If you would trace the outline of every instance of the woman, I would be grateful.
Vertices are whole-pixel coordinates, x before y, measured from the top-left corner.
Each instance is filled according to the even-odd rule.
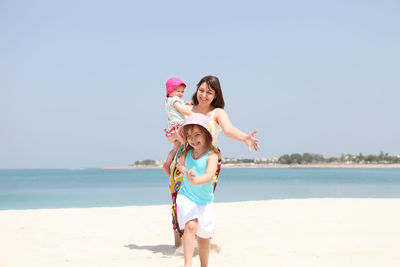
[[[253,136],[258,132],[254,131],[249,134],[246,134],[231,124],[228,114],[223,109],[225,105],[221,88],[218,78],[214,76],[206,76],[201,79],[197,85],[197,89],[192,98],[194,104],[192,110],[195,113],[199,113],[203,114],[209,118],[210,122],[211,133],[213,137],[213,145],[219,149],[218,144],[218,136],[221,130],[223,131],[225,136],[232,139],[244,142],[248,147],[250,152],[253,148],[257,151],[259,148],[258,142],[260,141]],[[171,169],[170,180],[170,188],[173,204],[172,220],[175,236],[175,246],[179,246],[181,242],[181,237],[184,233],[179,228],[176,216],[176,197],[181,185],[183,175],[175,166],[179,155],[183,146],[181,146],[176,155]],[[221,159],[220,157],[217,170],[213,181],[215,190],[221,166]]]
[[[249,134],[244,133],[232,125],[228,116],[224,109],[223,109],[225,105],[221,88],[218,78],[214,76],[206,76],[198,83],[196,92],[192,98],[194,105],[192,109],[193,113],[202,113],[208,117],[213,128],[214,145],[218,148],[218,143],[217,138],[221,128],[225,135],[229,138],[241,141],[248,145],[250,153],[252,147],[256,150],[260,149],[257,143],[260,142],[253,136],[258,132],[256,131]]]

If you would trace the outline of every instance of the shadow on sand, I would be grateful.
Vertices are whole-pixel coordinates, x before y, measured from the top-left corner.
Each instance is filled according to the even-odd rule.
[[[126,247],[132,250],[134,249],[137,250],[146,250],[150,251],[154,253],[161,253],[166,256],[183,256],[183,252],[182,249],[178,248],[177,248],[173,245],[168,245],[164,244],[158,245],[147,245],[139,246],[135,244],[129,244],[131,245],[127,245],[123,246]]]
[[[132,244],[123,246],[133,250],[133,249],[138,250],[146,250],[150,251],[154,253],[161,253],[165,256],[183,256],[183,250],[182,246],[178,248],[177,248],[173,245],[168,245],[164,244],[160,245],[147,245],[139,246],[135,244]],[[220,253],[221,249],[221,247],[217,244],[211,243],[210,246],[210,251],[213,252]],[[199,247],[195,246],[194,257],[198,255],[198,248]]]

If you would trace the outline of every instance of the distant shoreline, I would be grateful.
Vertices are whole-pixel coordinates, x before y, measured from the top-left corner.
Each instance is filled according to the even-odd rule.
[[[323,168],[332,169],[352,169],[350,168],[359,169],[395,169],[400,168],[400,164],[222,164],[222,168],[242,168],[265,169],[279,169],[302,168],[314,168],[325,169]],[[115,170],[138,169],[162,169],[162,166],[149,166],[140,165],[136,166],[115,166],[105,167],[102,169],[109,170]]]

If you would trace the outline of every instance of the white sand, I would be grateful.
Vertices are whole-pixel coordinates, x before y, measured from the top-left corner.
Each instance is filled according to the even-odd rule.
[[[306,200],[279,200],[216,204],[217,232],[212,242],[215,245],[210,257],[210,266],[297,266],[352,266],[386,266],[400,266],[400,199],[308,199]],[[0,267],[38,266],[42,267],[79,266],[119,266],[183,266],[182,249],[176,250],[173,244],[173,235],[170,223],[170,205],[160,206],[108,208],[0,211]],[[199,261],[197,256],[194,260],[194,266],[199,266]],[[217,245],[222,248],[218,254],[215,249]]]

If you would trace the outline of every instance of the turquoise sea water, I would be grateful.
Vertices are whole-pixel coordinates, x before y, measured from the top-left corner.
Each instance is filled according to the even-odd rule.
[[[168,179],[161,170],[105,170],[99,169],[69,170],[61,169],[59,170],[0,170],[0,209],[24,209],[121,206],[136,205],[149,205],[170,204]],[[220,202],[298,198],[400,198],[400,169],[222,169],[214,200]]]

